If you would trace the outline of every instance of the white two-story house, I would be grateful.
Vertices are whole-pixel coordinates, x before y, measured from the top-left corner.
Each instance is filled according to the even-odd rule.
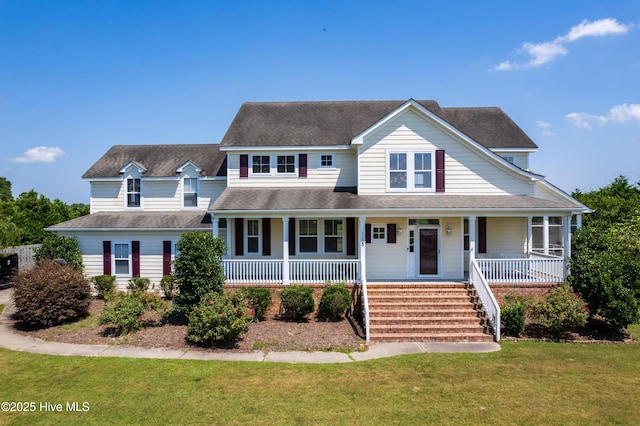
[[[91,186],[91,215],[53,226],[48,230],[78,237],[87,275],[114,274],[122,287],[133,276],[147,277],[156,282],[171,271],[171,260],[182,231],[207,230],[224,239],[228,250],[224,260],[228,283],[273,284],[341,282],[476,280],[479,273],[488,282],[561,281],[565,278],[572,226],[580,226],[581,215],[591,210],[529,169],[529,156],[537,150],[536,144],[499,108],[441,108],[435,101],[401,101],[285,102],[243,104],[220,144],[198,145],[114,146],[82,176]]]

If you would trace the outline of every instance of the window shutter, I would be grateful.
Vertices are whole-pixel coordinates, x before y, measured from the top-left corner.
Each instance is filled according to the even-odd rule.
[[[296,245],[295,236],[295,218],[290,218],[289,221],[289,255],[291,256],[295,255],[295,249]]]
[[[166,275],[170,275],[172,271],[171,268],[171,241],[163,241],[163,256],[162,260],[163,268],[163,276]]]
[[[487,253],[487,217],[478,217],[477,224],[478,222],[478,253]]]
[[[445,192],[445,150],[436,150],[435,155],[436,153],[436,192]]]
[[[299,161],[298,176],[301,177],[307,177],[307,154],[299,154]]]
[[[271,218],[262,218],[262,256],[271,256]]]
[[[235,256],[244,256],[244,248],[243,244],[244,240],[243,221],[243,218],[235,218],[234,224],[235,240]]]
[[[356,222],[354,217],[348,217],[346,220],[346,243],[347,255],[351,256],[356,254],[356,228],[355,224]]]
[[[365,242],[367,243],[371,243],[372,233],[372,228],[371,224],[365,224]]]
[[[240,156],[240,178],[247,178],[248,176],[248,155],[244,154],[243,154],[241,155]]]
[[[387,230],[386,228],[387,234],[387,243],[394,244],[396,243],[396,233],[397,227],[395,223],[391,224],[387,224]]]
[[[132,273],[133,277],[140,277],[140,241],[132,241]]]
[[[111,275],[111,241],[103,241],[103,274],[106,275]]]

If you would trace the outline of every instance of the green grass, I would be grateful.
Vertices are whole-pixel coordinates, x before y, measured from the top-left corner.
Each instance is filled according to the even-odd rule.
[[[416,424],[421,423],[452,424],[637,424],[640,412],[640,344],[613,345],[524,342],[504,342],[500,352],[481,354],[417,354],[356,363],[327,365],[296,365],[268,363],[66,357],[41,355],[0,350],[0,401],[26,401],[60,403],[89,402],[90,411],[77,413],[70,412],[0,413],[0,424],[321,424]]]

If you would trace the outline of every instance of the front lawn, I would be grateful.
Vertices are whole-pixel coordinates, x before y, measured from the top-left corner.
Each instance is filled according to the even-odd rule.
[[[426,423],[471,424],[636,424],[640,414],[640,344],[564,344],[537,342],[503,342],[501,351],[487,354],[417,354],[357,363],[329,365],[296,365],[264,363],[106,358],[58,357],[0,350],[0,401],[36,402],[37,412],[0,414],[0,423],[115,424],[408,424]],[[67,402],[87,403],[87,412],[65,412]],[[64,412],[42,412],[39,403],[63,404]],[[636,337],[640,328],[634,327]]]

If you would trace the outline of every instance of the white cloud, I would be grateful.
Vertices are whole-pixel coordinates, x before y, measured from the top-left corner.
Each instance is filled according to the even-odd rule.
[[[547,122],[541,121],[536,121],[536,124],[541,130],[542,135],[552,137],[556,135],[555,133],[548,129],[552,128],[551,127],[551,124]]]
[[[594,124],[604,125],[610,122],[616,122],[621,123],[634,120],[640,123],[640,104],[623,104],[612,107],[606,115],[597,115],[581,112],[579,113],[575,112],[567,114],[566,117],[573,125],[587,129],[591,129]]]
[[[33,148],[26,151],[22,157],[15,158],[11,161],[18,163],[39,163],[37,162],[51,163],[56,161],[57,157],[64,155],[64,151],[58,147],[50,147],[41,146]]]
[[[551,61],[557,57],[565,55],[569,52],[565,45],[585,37],[600,37],[609,35],[626,34],[630,27],[620,23],[615,18],[607,18],[591,22],[584,20],[579,24],[571,28],[566,35],[558,37],[554,40],[550,42],[534,43],[526,42],[516,51],[519,53],[527,53],[531,58],[528,62],[522,63],[516,63],[509,61],[504,61],[492,69],[500,72],[501,71],[540,66]]]

